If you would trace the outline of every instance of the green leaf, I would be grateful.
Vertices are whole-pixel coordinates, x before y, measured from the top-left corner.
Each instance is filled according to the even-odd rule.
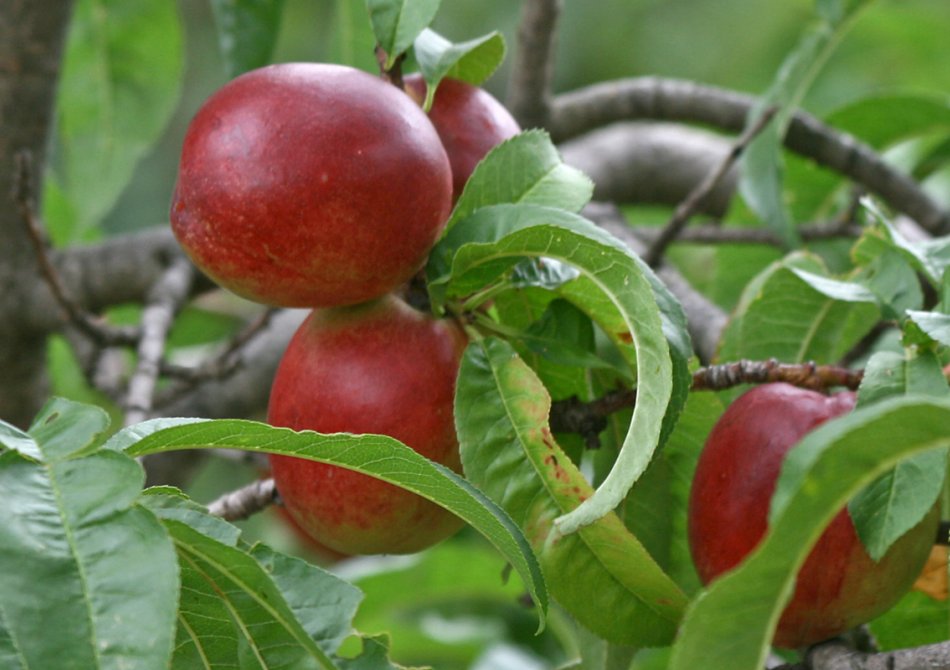
[[[283,667],[289,654],[301,662],[316,659],[325,667],[333,667],[328,657],[337,652],[343,639],[350,634],[354,615],[361,596],[358,589],[325,571],[304,561],[281,554],[264,545],[248,547],[239,541],[241,533],[237,527],[212,515],[178,491],[164,487],[149,490],[143,500],[174,533],[182,566],[183,586],[176,658],[179,665],[189,667],[189,659],[205,658],[230,668],[246,646],[259,649],[258,659],[267,659],[268,667]],[[282,641],[296,649],[292,651],[276,649]],[[301,630],[311,640],[300,642]],[[323,652],[314,652],[311,641]],[[288,609],[293,615],[293,622],[287,618]],[[274,588],[281,594],[274,599]],[[190,531],[201,535],[199,540]],[[191,530],[185,532],[178,524]]]
[[[784,166],[782,160],[782,144],[790,119],[816,76],[845,33],[858,10],[869,4],[869,0],[855,0],[845,3],[835,0],[830,0],[817,5],[820,20],[806,30],[794,50],[786,57],[770,87],[750,112],[747,124],[752,125],[770,106],[778,106],[778,112],[768,125],[747,147],[740,162],[740,177],[739,190],[745,202],[783,241],[788,247],[800,247],[801,241],[787,210],[783,195]]]
[[[389,636],[385,634],[378,635],[361,636],[362,651],[358,657],[343,661],[340,666],[341,670],[399,670],[403,667],[390,662],[389,651],[390,643]]]
[[[939,286],[942,273],[950,263],[950,259],[944,259],[940,253],[932,253],[933,247],[932,242],[920,243],[913,243],[906,239],[885,214],[881,210],[872,199],[865,197],[861,202],[863,209],[870,220],[878,223],[881,227],[887,241],[924,275],[933,286]]]
[[[950,421],[950,401],[916,397],[900,397],[875,404],[821,425],[788,454],[772,503],[770,529],[765,538],[738,568],[718,579],[690,605],[673,650],[671,670],[691,670],[697,667],[727,667],[734,670],[757,670],[763,666],[770,639],[783,607],[793,593],[795,574],[828,523],[852,496],[902,459],[933,449],[950,446],[946,427]]]
[[[211,0],[218,36],[218,41],[226,72],[229,78],[233,78],[247,71],[266,65],[270,60],[278,35],[285,2],[281,0]]]
[[[43,461],[43,455],[41,450],[35,439],[27,433],[13,425],[0,420],[0,453],[2,453],[2,449],[8,449],[17,452],[23,456],[33,460],[39,461]]]
[[[934,340],[945,346],[950,346],[950,315],[932,312],[908,310],[907,314],[921,330]]]
[[[769,266],[748,284],[722,337],[718,360],[733,361],[742,359],[761,360],[773,357],[788,363],[812,362],[835,363],[868,332],[879,319],[879,310],[871,303],[840,301],[823,294],[804,281],[798,273],[804,270],[812,275],[825,275],[826,270],[818,258],[801,252],[797,252]]]
[[[589,484],[555,441],[547,424],[551,400],[540,381],[507,343],[491,337],[472,344],[464,356],[459,375],[456,414],[463,464],[467,476],[500,504],[522,525],[541,561],[552,595],[586,627],[609,641],[626,644],[652,645],[669,644],[687,599],[612,511],[570,535],[561,535],[554,523],[555,518],[578,508],[593,493]]]
[[[490,205],[522,203],[549,206],[577,212],[590,200],[594,185],[589,178],[578,170],[563,163],[547,132],[533,129],[521,133],[494,147],[478,165],[466,185],[446,226],[447,232],[458,222],[478,209]]]
[[[298,620],[311,638],[327,653],[335,653],[345,638],[352,632],[352,621],[362,597],[360,590],[325,570],[301,560],[277,552],[265,545],[257,544],[248,552],[271,576]]]
[[[946,451],[934,450],[905,460],[862,491],[849,502],[848,508],[858,534],[872,559],[879,561],[893,543],[923,519],[932,509],[942,490],[946,466]],[[858,406],[869,405],[894,396],[919,394],[937,397],[950,397],[950,391],[939,362],[932,353],[909,350],[904,354],[893,352],[878,352],[872,356],[866,366],[861,386],[858,391]]]
[[[535,558],[522,534],[503,511],[468,483],[446,468],[432,462],[396,440],[385,436],[371,435],[356,436],[345,434],[322,435],[309,431],[297,432],[252,421],[232,420],[217,420],[178,426],[155,432],[128,448],[127,453],[137,456],[181,449],[230,448],[265,453],[277,453],[336,465],[360,472],[407,489],[448,509],[478,530],[509,560],[522,577],[537,605],[543,622],[547,604],[546,590]]]
[[[126,455],[101,450],[93,454],[45,464],[31,463],[12,451],[0,455],[0,490],[4,490],[5,518],[0,527],[0,598],[4,623],[25,667],[70,670],[166,667],[172,652],[174,623],[178,594],[178,571],[171,542],[154,515],[135,503],[145,477],[140,465]]]
[[[427,93],[424,108],[430,109],[437,85],[444,77],[449,77],[467,82],[477,86],[491,76],[504,59],[506,48],[503,36],[496,31],[472,40],[455,44],[446,39],[431,29],[425,28],[414,41],[414,54],[421,73],[427,85]]]
[[[96,448],[100,437],[108,428],[110,421],[108,414],[97,406],[83,404],[61,398],[54,398],[46,403],[35,419],[28,432],[38,445],[42,454],[42,460],[49,463],[82,455]]]
[[[871,234],[862,237],[852,251],[855,260],[861,267],[854,280],[866,286],[876,296],[883,315],[887,320],[902,320],[907,309],[917,309],[923,304],[923,295],[917,273],[911,262],[900,252],[879,236]]]
[[[852,134],[873,147],[882,148],[912,137],[927,134],[933,131],[950,129],[950,106],[945,96],[923,94],[882,94],[876,93],[851,102],[828,115],[825,120],[829,125]]]
[[[605,369],[614,370],[622,375],[630,374],[625,370],[619,370],[610,362],[598,356],[594,350],[595,346],[593,326],[588,316],[568,301],[561,299],[554,299],[548,305],[541,317],[527,328],[518,338],[530,351],[560,365],[580,367],[590,369]]]
[[[204,422],[206,419],[188,417],[182,418],[175,417],[152,419],[128,426],[115,433],[103,446],[102,448],[117,451],[125,451],[137,442],[154,433],[172,427]]]
[[[430,664],[440,667],[473,667],[489,646],[513,638],[540,642],[556,633],[555,625],[548,626],[544,637],[533,637],[535,615],[520,601],[525,589],[518,577],[507,578],[497,552],[479,537],[460,536],[412,556],[395,557],[377,563],[371,573],[354,575],[353,581],[366,595],[354,621],[356,629],[366,631],[386,630],[392,637],[392,656],[407,664]],[[453,635],[443,635],[445,628],[431,625],[433,621],[444,621],[452,627]],[[340,569],[344,576],[347,572],[345,563]],[[351,564],[360,573],[359,564]]]
[[[790,267],[789,269],[799,278],[820,293],[835,300],[847,302],[854,302],[877,303],[877,298],[874,293],[859,283],[839,280],[834,279],[798,268]]]
[[[439,8],[440,0],[366,0],[366,5],[370,15],[370,19],[378,44],[386,52],[387,58],[385,66],[387,70],[392,68],[397,57],[404,53],[413,43],[419,34],[431,23]]]
[[[684,591],[692,594],[701,586],[688,547],[687,514],[689,494],[697,461],[709,432],[724,410],[723,401],[714,393],[691,393],[673,432],[661,451],[656,454],[650,468],[630,492],[622,509],[625,523],[650,551],[652,555]],[[640,486],[657,465],[662,466],[663,480],[646,489]]]
[[[674,341],[689,346],[681,315],[662,319],[660,301],[671,311],[678,306],[669,294],[661,291],[652,274],[622,243],[579,216],[561,210],[533,205],[498,205],[480,209],[451,230],[432,250],[428,267],[431,295],[465,296],[495,281],[525,256],[551,258],[574,266],[582,274],[561,288],[560,294],[588,314],[617,346],[630,368],[637,370],[637,401],[630,426],[613,469],[591,497],[556,523],[565,535],[599,518],[618,505],[649,462],[665,430],[670,430],[681,407],[689,381],[680,346],[668,346],[666,327]]]
[[[261,564],[241,548],[230,546],[211,538],[180,521],[164,519],[165,526],[175,542],[182,573],[182,594],[175,662],[180,668],[188,659],[207,658],[220,665],[237,658],[239,667],[254,663],[251,667],[335,668],[333,661],[309,635],[286,600],[281,590]]]
[[[160,0],[81,0],[76,6],[68,40],[57,105],[58,157],[54,162],[56,179],[75,214],[77,229],[64,242],[80,236],[97,223],[110,210],[132,175],[136,164],[158,137],[177,104],[183,61],[182,35],[175,4]]]

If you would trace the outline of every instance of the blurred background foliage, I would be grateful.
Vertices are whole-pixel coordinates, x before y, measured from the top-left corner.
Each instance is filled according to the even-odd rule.
[[[79,0],[70,56],[75,70],[66,69],[61,97],[60,138],[53,152],[53,176],[46,191],[45,214],[58,244],[86,240],[166,224],[181,143],[189,120],[205,99],[229,78],[219,49],[211,1],[181,0],[176,5],[148,0]],[[355,624],[365,633],[391,631],[394,657],[405,664],[431,664],[439,668],[544,668],[575,653],[585,636],[574,637],[570,621],[555,610],[546,633],[534,636],[535,617],[522,600],[523,588],[515,575],[508,579],[498,554],[473,533],[466,532],[422,555],[399,558],[368,558],[334,564],[333,568],[365,590],[366,599]],[[567,0],[560,24],[554,87],[559,92],[614,78],[654,75],[687,79],[755,94],[764,91],[814,15],[813,0],[599,0],[588,2]],[[950,65],[946,37],[950,28],[950,3],[945,0],[879,0],[863,13],[820,73],[805,99],[805,108],[823,118],[859,100],[885,93],[926,94],[946,99],[950,86]],[[286,0],[273,62],[305,60],[345,62],[373,71],[372,39],[362,0]],[[782,253],[774,248],[724,247],[714,250],[693,247],[674,251],[673,258],[689,259],[689,277],[723,307],[731,307],[750,278]],[[485,86],[503,100],[521,4],[507,0],[445,0],[433,28],[457,42],[500,29],[509,45],[509,59]],[[185,311],[172,336],[173,355],[184,361],[231,332],[253,308],[234,298],[217,293]],[[197,500],[209,500],[260,475],[251,467],[223,459],[211,459],[189,491]],[[56,393],[109,406],[108,400],[88,390],[67,346],[55,337],[49,351]],[[279,549],[326,561],[272,511],[244,523],[249,538],[261,538]],[[946,144],[950,124],[890,154],[913,168],[920,145]],[[814,171],[800,159],[788,159],[789,190],[806,199]],[[136,148],[133,157],[87,170],[83,181],[61,177],[109,156],[116,145]],[[931,175],[938,196],[950,202],[946,151],[939,169]],[[639,207],[637,223],[666,220],[670,209]],[[104,96],[112,96],[114,119],[90,112]],[[664,653],[642,654],[637,667],[663,667]],[[98,80],[96,53],[107,53],[112,72]],[[111,314],[117,321],[135,319],[138,307],[134,305]],[[111,169],[115,196],[99,197]],[[949,629],[944,607],[931,637]],[[824,246],[826,260],[835,261],[834,243]],[[718,410],[700,414],[705,426],[714,420]],[[684,449],[698,449],[698,439],[684,441]],[[148,90],[153,97],[137,97],[134,92]]]
[[[814,14],[812,0],[776,0],[768,2],[729,0],[597,0],[593,2],[566,1],[560,24],[554,87],[557,93],[612,78],[652,75],[683,78],[756,94],[766,88],[780,64]],[[806,99],[804,107],[821,116],[869,94],[884,92],[950,92],[950,66],[945,39],[950,25],[950,4],[943,0],[880,0],[862,15],[823,70]],[[164,222],[177,166],[178,152],[188,121],[206,97],[227,80],[216,37],[210,3],[189,0],[178,2],[184,33],[185,60],[180,102],[167,128],[133,174],[128,187],[104,220],[105,231],[120,232]],[[375,66],[362,0],[286,0],[274,61],[315,60],[353,63],[368,70]],[[443,3],[433,28],[457,42],[498,29],[512,49],[521,4],[504,0],[451,0]],[[511,60],[510,56],[485,87],[503,99]]]

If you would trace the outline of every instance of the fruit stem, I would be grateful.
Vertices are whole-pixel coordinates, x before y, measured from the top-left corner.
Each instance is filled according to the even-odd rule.
[[[391,59],[387,53],[378,43],[375,48],[375,55],[379,68],[381,78],[392,84],[401,90],[405,92],[405,86],[402,71],[402,64],[406,57],[405,53],[399,55]]]

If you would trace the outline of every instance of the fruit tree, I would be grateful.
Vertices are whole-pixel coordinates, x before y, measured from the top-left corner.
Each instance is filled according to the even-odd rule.
[[[379,0],[166,2],[162,0],[37,0],[0,3],[0,477],[0,669],[174,668],[571,668],[579,670],[950,667],[947,449],[950,443],[950,81],[945,45],[950,6],[937,0],[844,0],[615,2]]]

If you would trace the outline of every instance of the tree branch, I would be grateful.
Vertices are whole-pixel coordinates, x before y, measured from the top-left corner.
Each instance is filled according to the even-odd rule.
[[[594,199],[619,203],[658,203],[675,205],[684,199],[704,177],[725,159],[730,150],[729,139],[702,129],[676,124],[644,122],[620,122],[590,132],[558,145],[564,162],[581,170],[595,182]],[[727,210],[736,186],[736,177],[734,169],[712,191],[703,204],[702,211],[713,216],[722,216]]]
[[[241,488],[223,495],[208,505],[209,513],[229,521],[243,520],[261,511],[276,501],[278,494],[272,478],[257,480]]]
[[[517,36],[517,44],[505,104],[523,128],[546,127],[550,111],[552,80],[557,21],[562,8],[563,0],[525,0]]]
[[[843,641],[835,639],[812,647],[807,653],[804,662],[779,666],[774,670],[950,670],[950,641],[913,648],[873,653],[856,651]]]
[[[778,111],[778,107],[771,107],[763,112],[754,123],[747,127],[733,145],[725,159],[701,181],[677,207],[669,221],[646,251],[643,259],[652,267],[656,267],[668,247],[680,234],[692,216],[700,209],[707,198],[722,181],[750,143],[761,133]]]
[[[167,336],[175,316],[187,299],[194,274],[193,265],[182,255],[175,259],[149,293],[141,319],[141,329],[142,335],[137,348],[137,366],[129,382],[125,405],[125,425],[131,425],[149,418],[151,412],[162,359],[165,352]]]
[[[683,230],[675,240],[679,243],[706,244],[753,244],[783,247],[785,243],[771,230],[761,228],[725,227],[718,223],[690,227]],[[856,238],[862,233],[862,226],[846,221],[834,221],[818,222],[800,227],[797,231],[804,241],[814,241],[838,238]],[[654,227],[639,226],[632,228],[634,234],[648,244],[659,237],[660,230]]]
[[[64,42],[74,4],[68,0],[45,2],[35,1],[0,2],[0,117],[3,121],[3,131],[0,135],[0,247],[3,251],[3,261],[0,265],[0,304],[13,308],[0,310],[0,365],[6,382],[0,388],[0,416],[16,425],[27,427],[48,394],[45,338],[24,324],[22,318],[34,309],[28,299],[29,288],[39,282],[36,264],[18,209],[11,198],[16,173],[15,156],[24,150],[34,157],[37,175],[43,173]]]
[[[554,97],[548,126],[555,140],[559,142],[620,120],[652,119],[706,124],[723,130],[738,133],[744,127],[748,113],[757,100],[754,96],[684,81],[647,77],[601,83]],[[787,148],[852,179],[880,197],[892,207],[915,220],[930,233],[937,235],[950,232],[950,213],[941,208],[913,179],[889,166],[875,151],[852,136],[826,126],[813,116],[800,111],[793,115],[785,139]]]

